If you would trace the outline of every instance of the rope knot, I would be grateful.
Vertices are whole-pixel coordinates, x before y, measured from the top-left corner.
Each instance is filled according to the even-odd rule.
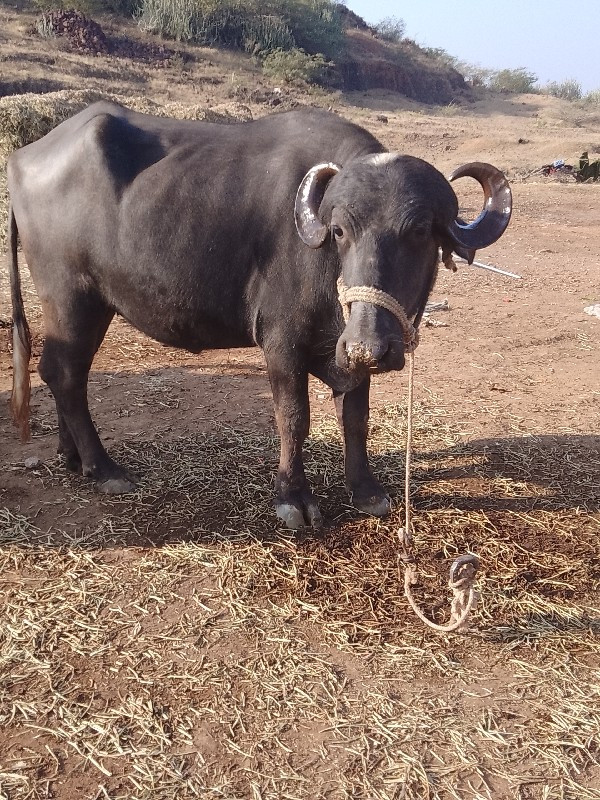
[[[453,272],[457,272],[457,266],[454,260],[453,256],[452,251],[443,251],[440,259],[441,263],[443,263],[446,268]]]
[[[400,324],[403,334],[404,349],[406,353],[414,352],[419,342],[418,332],[408,318],[402,305],[393,297],[382,290],[367,286],[359,286],[347,287],[343,282],[341,275],[337,282],[338,296],[345,322],[350,318],[350,308],[352,302],[367,302],[384,308],[394,315]]]
[[[480,594],[474,589],[474,583],[479,565],[479,559],[473,554],[468,554],[461,556],[454,561],[450,569],[450,576],[448,584],[453,594],[450,611],[450,620],[444,625],[433,622],[421,611],[413,597],[411,587],[417,583],[417,567],[415,559],[409,551],[407,556],[406,551],[401,556],[405,564],[404,585],[405,595],[413,611],[426,625],[439,632],[446,633],[466,630],[469,615],[476,606]],[[404,530],[400,530],[401,538]]]

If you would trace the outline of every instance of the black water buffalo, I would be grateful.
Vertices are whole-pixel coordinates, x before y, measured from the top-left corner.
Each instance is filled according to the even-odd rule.
[[[492,244],[503,232],[510,217],[512,196],[501,172],[483,163],[468,164],[454,174],[477,178],[485,191],[485,205],[477,220],[468,225],[458,219],[457,199],[449,183],[435,168],[417,158],[387,152],[369,132],[331,113],[306,108],[235,125],[166,119],[135,113],[113,103],[99,102],[64,122],[42,139],[15,152],[8,161],[10,200],[9,234],[14,330],[13,415],[25,437],[28,429],[30,337],[23,306],[17,262],[18,235],[43,308],[46,336],[38,371],[56,398],[60,450],[68,467],[96,480],[99,490],[113,494],[133,489],[134,478],[107,455],[89,414],[86,384],[92,361],[115,313],[161,343],[193,351],[259,345],[265,354],[282,448],[276,484],[276,513],[290,528],[320,524],[321,516],[305,476],[301,449],[309,428],[308,374],[312,372],[332,388],[344,442],[346,484],[356,508],[380,516],[389,511],[389,498],[370,470],[366,449],[369,383],[372,373],[401,369],[416,326],[436,277],[439,247],[448,257],[453,250],[472,259],[476,249]]]

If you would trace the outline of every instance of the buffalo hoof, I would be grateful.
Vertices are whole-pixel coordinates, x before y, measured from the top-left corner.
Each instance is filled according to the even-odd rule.
[[[353,505],[360,511],[371,516],[380,517],[385,517],[389,515],[391,511],[391,498],[387,495],[380,496],[376,495],[364,499],[352,498]]]
[[[114,477],[98,482],[97,485],[98,491],[103,494],[116,495],[128,493],[134,491],[136,488],[136,484],[134,480],[124,477]]]
[[[304,510],[291,503],[280,503],[276,504],[276,513],[278,518],[283,521],[287,528],[291,530],[298,530],[307,527],[318,529],[322,528],[323,522],[321,514],[317,506],[313,501],[304,505]]]

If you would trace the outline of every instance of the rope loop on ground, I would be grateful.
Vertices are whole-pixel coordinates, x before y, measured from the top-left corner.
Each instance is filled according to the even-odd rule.
[[[449,622],[445,624],[438,624],[429,619],[422,611],[413,597],[411,587],[417,583],[417,570],[414,561],[405,564],[404,579],[404,587],[405,595],[413,611],[424,624],[441,633],[446,633],[460,631],[466,628],[469,615],[476,606],[480,594],[474,588],[474,581],[477,573],[478,559],[474,554],[467,554],[456,559],[450,569],[451,577],[458,565],[461,570],[460,576],[455,580],[450,577],[448,585],[452,589],[453,595]]]

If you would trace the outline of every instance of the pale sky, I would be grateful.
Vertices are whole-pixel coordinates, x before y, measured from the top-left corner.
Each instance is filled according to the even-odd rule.
[[[440,47],[461,60],[493,69],[524,67],[537,75],[540,84],[574,78],[580,83],[584,93],[600,88],[600,0],[578,0],[572,3],[561,0],[503,0],[499,3],[488,0],[369,0],[346,0],[346,5],[371,25],[389,16],[403,19],[406,24],[405,36],[424,46]]]

